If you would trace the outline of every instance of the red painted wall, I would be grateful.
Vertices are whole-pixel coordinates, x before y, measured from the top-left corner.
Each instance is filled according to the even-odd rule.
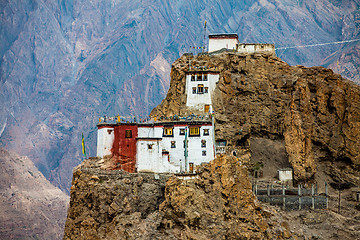
[[[114,170],[119,170],[121,169],[125,171],[133,173],[136,172],[135,166],[136,164],[136,140],[138,133],[138,126],[135,124],[123,124],[114,126],[114,141],[112,149],[113,156]],[[131,138],[125,138],[126,130],[131,130],[132,134]]]

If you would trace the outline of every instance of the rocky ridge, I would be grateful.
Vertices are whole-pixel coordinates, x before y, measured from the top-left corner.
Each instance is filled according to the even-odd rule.
[[[71,200],[65,230],[64,239],[275,239],[285,239],[292,238],[288,224],[274,217],[277,213],[271,210],[265,210],[257,201],[252,192],[247,169],[239,163],[239,159],[233,157],[221,156],[197,169],[198,174],[195,178],[186,180],[181,177],[160,174],[142,173],[133,174],[120,171],[103,171],[99,166],[100,159],[88,159],[75,169],[71,194]]]
[[[321,67],[290,66],[275,55],[267,53],[244,54],[223,53],[216,55],[201,55],[195,56],[185,55],[180,58],[172,65],[170,90],[163,102],[150,113],[154,116],[165,116],[191,114],[185,105],[186,96],[185,91],[185,76],[190,67],[205,67],[212,70],[215,66],[220,73],[220,79],[217,85],[212,98],[216,122],[216,138],[227,140],[229,153],[234,150],[246,155],[251,159],[250,147],[254,138],[267,139],[280,143],[285,149],[285,157],[294,170],[295,181],[304,183],[313,181],[316,177],[318,165],[323,164],[333,166],[333,172],[342,173],[336,164],[343,163],[353,169],[353,175],[343,176],[343,181],[349,181],[354,185],[360,185],[360,179],[356,171],[359,167],[360,161],[360,87],[352,82],[345,79],[331,70]],[[254,155],[251,161],[265,161],[265,159],[257,159]],[[267,148],[272,148],[271,143]],[[337,181],[342,181],[340,176]]]

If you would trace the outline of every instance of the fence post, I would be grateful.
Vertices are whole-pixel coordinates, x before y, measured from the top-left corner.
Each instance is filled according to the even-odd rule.
[[[325,188],[326,202],[326,209],[328,209],[328,185],[326,181],[325,184]]]
[[[299,210],[301,210],[301,184],[299,184],[298,187],[298,196],[299,206]]]
[[[283,210],[286,210],[286,203],[285,190],[284,185],[282,185],[282,189],[283,201]]]
[[[312,187],[311,191],[312,189],[312,209],[315,209],[315,205],[314,192],[314,186],[312,183],[311,187]]]
[[[270,185],[267,185],[267,191],[268,201],[270,204]]]

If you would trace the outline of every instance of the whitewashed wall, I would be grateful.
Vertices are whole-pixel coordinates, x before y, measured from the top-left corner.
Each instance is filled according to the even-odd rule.
[[[238,44],[238,40],[233,38],[228,39],[224,38],[209,38],[209,45],[208,52],[211,52],[219,50],[223,48],[230,49],[236,49],[236,45]]]
[[[237,52],[244,53],[264,52],[274,52],[275,54],[275,46],[272,44],[260,44],[256,43],[252,44],[246,43],[248,44],[239,44]]]
[[[186,105],[189,109],[193,109],[197,111],[204,111],[205,104],[206,105],[212,105],[211,97],[213,93],[217,83],[219,79],[219,74],[206,74],[207,76],[207,81],[198,81],[197,78],[197,74],[195,74],[195,81],[191,81],[191,74],[186,75],[186,92],[187,96]],[[208,93],[204,93],[200,94],[196,93],[194,95],[193,91],[193,87],[196,87],[198,89],[198,84],[203,84],[204,88],[208,86]]]
[[[138,171],[167,172],[180,172],[181,170],[185,170],[185,159],[184,152],[185,150],[184,145],[185,135],[180,135],[180,129],[185,129],[187,126],[181,125],[179,126],[174,126],[173,132],[173,136],[169,137],[163,136],[163,127],[157,126],[153,127],[152,131],[150,127],[138,127],[139,138],[137,142],[137,167]],[[195,165],[199,165],[204,162],[208,162],[214,159],[213,138],[213,129],[211,125],[200,126],[200,137],[188,137],[188,164],[192,162]],[[161,140],[141,139],[140,136],[141,133],[147,135],[142,137],[162,138]],[[163,156],[162,151],[164,150],[169,152],[169,162],[167,156]],[[206,139],[206,147],[201,147],[201,141]],[[204,136],[204,129],[209,129],[209,135]],[[175,140],[175,148],[171,148],[171,142]],[[154,144],[151,150],[148,148],[148,144]],[[202,155],[203,151],[206,151],[206,156]],[[149,133],[154,133],[154,136],[149,136]],[[189,171],[189,166],[186,167]]]
[[[101,158],[107,155],[111,155],[111,149],[113,145],[114,139],[114,128],[110,126],[108,126],[100,129],[98,129],[97,136],[97,157],[101,157]]]

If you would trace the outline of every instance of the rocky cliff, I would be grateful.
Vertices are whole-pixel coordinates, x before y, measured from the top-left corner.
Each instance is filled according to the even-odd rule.
[[[75,169],[71,192],[71,200],[66,223],[64,239],[275,239],[286,239],[291,237],[288,225],[283,221],[272,218],[276,212],[268,211],[261,207],[252,193],[247,171],[236,158],[221,156],[210,163],[202,166],[198,169],[198,175],[191,179],[186,180],[180,177],[158,174],[145,173],[133,174],[117,171],[104,171],[99,168],[100,159],[87,160]]]
[[[172,65],[170,89],[166,97],[159,106],[154,109],[151,114],[158,116],[181,115],[190,113],[185,104],[185,73],[190,67],[204,67],[211,69],[216,66],[220,73],[220,79],[217,85],[212,99],[215,112],[216,126],[216,138],[227,140],[229,153],[234,150],[248,155],[252,162],[274,160],[268,165],[275,164],[279,160],[291,165],[294,170],[295,179],[299,182],[307,182],[315,179],[318,164],[325,163],[329,165],[343,163],[357,170],[360,164],[360,87],[336,74],[332,70],[321,67],[290,66],[279,58],[271,54],[244,54],[224,53],[219,55],[182,56]],[[259,151],[274,151],[276,144],[282,151],[282,159],[276,159],[278,152],[266,159],[262,156],[257,155]],[[360,184],[358,176],[351,179],[345,179],[356,185]],[[269,139],[268,145],[258,144],[261,139]],[[341,172],[338,168],[334,167],[333,171]],[[252,144],[258,148],[251,148]]]

